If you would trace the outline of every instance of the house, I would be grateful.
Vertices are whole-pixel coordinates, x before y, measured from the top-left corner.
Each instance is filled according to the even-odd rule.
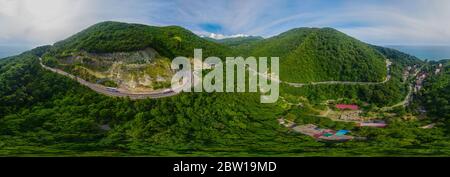
[[[359,106],[358,105],[350,104],[338,104],[337,103],[336,108],[342,110],[348,110],[346,109],[351,110],[359,110]]]
[[[436,69],[435,74],[439,74],[441,70],[442,69],[437,68],[439,69]]]

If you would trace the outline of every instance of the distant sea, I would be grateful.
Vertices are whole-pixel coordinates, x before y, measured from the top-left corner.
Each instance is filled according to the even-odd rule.
[[[424,60],[426,59],[431,60],[435,60],[450,59],[450,46],[422,46],[416,45],[412,46],[402,45],[388,45],[390,46],[385,46],[391,48],[392,48],[417,57]]]
[[[21,53],[31,49],[31,47],[27,46],[8,46],[0,45],[0,59],[11,56],[17,55]]]

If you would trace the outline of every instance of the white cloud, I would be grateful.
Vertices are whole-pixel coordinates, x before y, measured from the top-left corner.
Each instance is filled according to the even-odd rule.
[[[0,30],[0,43],[4,43],[4,41],[15,42],[20,42],[36,44],[46,44],[51,43],[66,37],[71,33],[75,32],[81,28],[86,26],[86,23],[95,22],[89,18],[91,13],[95,11],[95,8],[89,0],[38,0],[0,0],[0,25],[6,27]]]
[[[113,20],[140,23],[148,23],[152,17],[158,14],[152,14],[155,8],[160,8],[165,3],[150,3],[147,1],[131,1],[108,0],[0,0],[0,37],[0,45],[29,45],[33,46],[49,44],[62,40],[76,33],[89,26],[102,21]],[[159,24],[154,21],[154,25]]]
[[[326,18],[331,21],[324,21],[324,23],[333,24],[345,23],[349,21],[356,22],[360,22],[366,24],[359,26],[339,27],[337,28],[351,35],[368,42],[378,44],[434,45],[450,45],[450,12],[450,1],[436,0],[423,1],[420,0],[416,1],[401,1],[387,5],[366,5],[348,6],[342,14],[337,15],[332,18]]]

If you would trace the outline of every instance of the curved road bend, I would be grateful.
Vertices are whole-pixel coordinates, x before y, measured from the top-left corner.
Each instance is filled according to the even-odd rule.
[[[40,65],[44,68],[55,73],[68,77],[75,80],[79,83],[90,88],[91,89],[96,92],[102,94],[109,96],[116,97],[128,97],[135,100],[138,99],[143,99],[152,98],[152,99],[168,97],[177,95],[178,93],[172,90],[173,89],[158,90],[150,92],[141,92],[135,93],[127,90],[123,90],[121,89],[117,91],[108,90],[108,88],[102,85],[98,84],[94,84],[87,81],[81,78],[68,73],[59,69],[52,68],[44,65],[41,58],[39,58],[40,62]]]
[[[413,88],[414,86],[411,82],[408,87],[408,92],[405,98],[400,102],[392,106],[389,106],[381,108],[384,111],[392,110],[395,107],[401,106],[405,107],[409,105],[412,100]],[[420,72],[424,66],[422,66],[419,70],[414,73],[413,78],[415,80]]]
[[[149,92],[141,92],[137,93],[126,90],[121,89],[116,92],[108,90],[105,86],[98,84],[94,84],[84,80],[83,79],[68,73],[59,69],[52,68],[44,65],[41,58],[39,58],[40,64],[43,68],[58,74],[71,78],[75,80],[81,84],[88,87],[93,90],[97,92],[108,96],[119,97],[130,97],[130,99],[141,99],[154,98],[152,99],[168,97],[179,94],[171,89],[160,90]],[[379,82],[362,82],[340,81],[326,81],[322,82],[302,83],[296,83],[284,82],[277,79],[269,78],[273,81],[287,84],[294,87],[302,87],[306,85],[311,85],[334,84],[359,85],[371,85],[382,84],[387,82],[391,79],[390,70],[391,62],[388,60],[386,60],[388,74],[385,81]],[[256,71],[252,71],[260,75],[262,74]],[[263,76],[267,77],[266,75]]]

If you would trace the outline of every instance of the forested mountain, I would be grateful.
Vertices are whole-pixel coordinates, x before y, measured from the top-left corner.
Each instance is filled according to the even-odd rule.
[[[194,48],[202,48],[203,50],[204,56],[225,56],[225,54],[229,54],[230,50],[225,46],[206,40],[183,28],[178,26],[157,27],[138,24],[132,24],[116,22],[103,22],[92,26],[72,36],[65,40],[55,43],[53,52],[62,55],[81,50],[94,53],[123,52],[141,50],[148,48],[153,48],[164,57],[173,58],[177,56],[188,56],[192,57]]]
[[[391,111],[386,113],[389,126],[384,129],[361,128],[352,123],[335,121],[325,117],[312,115],[324,100],[345,97],[366,107],[388,106],[404,98],[408,84],[401,81],[403,68],[417,61],[408,56],[390,49],[376,50],[370,46],[332,29],[304,28],[295,29],[271,38],[242,43],[238,45],[226,45],[206,40],[180,27],[152,27],[143,25],[112,22],[105,22],[93,26],[65,40],[50,46],[43,46],[19,55],[0,60],[0,155],[67,155],[110,156],[122,155],[153,156],[300,156],[389,156],[396,155],[440,156],[450,154],[450,143],[442,125],[432,129],[420,129],[422,121],[406,121],[401,117],[393,117]],[[40,66],[38,58],[42,56],[59,60],[66,57],[80,54],[106,56],[112,53],[130,53],[154,48],[160,58],[171,59],[172,55],[192,56],[194,48],[204,48],[205,55],[230,56],[236,54],[262,56],[279,56],[281,61],[282,80],[303,82],[329,80],[381,81],[386,75],[385,58],[393,59],[392,79],[385,84],[356,86],[336,85],[310,86],[303,88],[282,88],[280,94],[285,97],[293,97],[304,101],[305,106],[293,106],[280,100],[273,104],[260,104],[260,93],[183,93],[169,98],[134,100],[104,96],[66,77],[46,70]],[[352,135],[366,137],[366,141],[354,141],[343,143],[333,143],[317,141],[310,137],[297,134],[278,123],[279,117],[290,117],[298,123],[307,124],[312,123],[325,128],[351,130]],[[448,79],[443,76],[429,81],[424,92],[426,107],[436,117],[442,116],[442,107],[432,106],[438,103],[443,104],[448,93]]]
[[[195,48],[199,48],[203,49],[203,57],[214,56],[218,56],[223,58],[233,52],[229,47],[206,40],[181,27],[175,26],[159,27],[136,24],[131,24],[115,22],[103,22],[92,26],[62,41],[55,43],[46,54],[43,58],[44,63],[50,66],[59,68],[67,72],[78,76],[90,82],[132,91],[137,92],[153,91],[159,89],[167,88],[170,84],[173,73],[170,68],[171,59],[180,56],[193,57]]]
[[[425,82],[423,86],[424,88],[420,94],[418,98],[421,104],[431,117],[432,116],[435,120],[446,122],[446,126],[448,131],[450,131],[450,71],[450,60],[445,60],[437,63],[443,64],[442,70],[436,75],[428,78]]]
[[[386,57],[390,59],[396,63],[400,64],[404,66],[411,66],[415,64],[420,64],[424,62],[418,58],[399,51],[394,49],[378,46],[371,46],[375,49],[381,53]]]
[[[298,28],[286,32],[274,37],[263,40],[253,45],[249,51],[249,55],[254,56],[275,56],[280,57],[280,76],[282,80],[293,82],[330,81],[334,80],[339,81],[382,81],[386,76],[386,58],[378,52],[372,49],[369,45],[359,41],[331,28]]]
[[[92,53],[104,53],[143,50],[147,48],[153,48],[160,56],[171,59],[177,56],[187,56],[192,57],[194,48],[203,48],[203,57],[212,56],[224,57],[237,55],[263,57],[280,57],[280,78],[285,81],[292,82],[335,81],[356,81],[379,82],[386,79],[386,57],[381,54],[368,45],[331,28],[297,28],[268,39],[263,39],[259,37],[246,37],[218,40],[204,39],[183,28],[174,26],[164,27],[158,27],[135,24],[130,24],[114,22],[101,22],[65,40],[56,43],[49,53],[56,58],[61,58],[74,55],[74,53],[81,51]]]
[[[160,27],[112,22],[101,22],[67,39],[55,44],[51,53],[56,56],[66,56],[77,51],[83,51],[94,53],[123,52],[141,50],[148,48],[153,48],[163,57],[172,58],[179,56],[186,56],[193,57],[193,48],[203,48],[204,57],[213,56],[225,57],[239,53],[250,56],[278,56],[281,60],[281,77],[288,81],[299,82],[339,80],[348,81],[380,81],[384,79],[386,70],[383,56],[374,51],[365,44],[333,29],[327,28],[323,29],[307,28],[295,29],[265,40],[259,37],[246,37],[217,40],[213,42],[202,38],[185,29],[176,26]]]
[[[337,156],[416,155],[442,155],[448,153],[448,141],[444,138],[441,129],[425,130],[417,129],[418,122],[406,122],[396,119],[391,121],[389,128],[383,129],[357,129],[351,123],[335,122],[325,118],[310,116],[301,109],[295,109],[290,113],[298,115],[297,121],[303,123],[312,123],[334,129],[348,129],[359,135],[371,138],[366,142],[349,142],[345,144],[333,144],[318,142],[311,138],[293,133],[278,124],[276,119],[285,114],[285,106],[281,104],[259,104],[259,94],[244,93],[240,94],[222,93],[187,93],[168,98],[154,100],[150,99],[133,101],[128,99],[107,97],[99,94],[63,76],[47,71],[40,67],[36,56],[28,52],[0,64],[0,155],[91,155],[100,156],[135,155],[168,156],[178,155],[191,156],[205,155],[212,156],[299,156]]]
[[[205,39],[218,43],[219,43],[232,47],[239,47],[243,45],[249,45],[256,42],[263,40],[265,38],[258,36],[247,36],[245,37],[237,37],[221,39],[215,39],[207,37],[205,37]]]

